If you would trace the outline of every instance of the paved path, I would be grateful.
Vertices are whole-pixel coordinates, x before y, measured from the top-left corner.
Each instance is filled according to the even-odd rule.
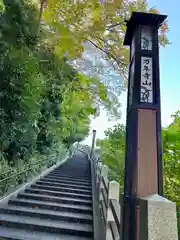
[[[7,239],[42,240],[53,240],[57,239],[66,240],[84,240],[93,239],[93,232],[92,228],[93,224],[92,215],[92,189],[91,178],[90,163],[86,156],[82,152],[77,152],[75,155],[62,165],[38,180],[22,191],[18,193],[16,197],[11,197],[7,203],[0,204],[0,238]]]

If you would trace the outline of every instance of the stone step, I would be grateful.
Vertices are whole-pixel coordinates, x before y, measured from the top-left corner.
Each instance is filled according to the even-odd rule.
[[[0,214],[2,213],[4,214],[19,215],[35,217],[52,220],[56,220],[70,222],[76,222],[81,223],[92,224],[92,216],[87,214],[76,213],[66,212],[55,211],[46,209],[34,208],[32,208],[17,206],[6,205],[8,204],[4,205],[0,205]]]
[[[57,179],[56,179],[49,177],[45,177],[38,179],[40,180],[52,182],[61,183],[78,184],[76,185],[80,186],[83,185],[81,186],[86,186],[90,187],[93,185],[91,183],[87,183],[80,181],[73,180],[75,181],[71,180]]]
[[[70,170],[64,169],[51,171],[50,173],[55,174],[71,175],[72,174],[74,176],[76,176],[80,178],[86,178],[90,177],[90,172],[85,169],[81,169],[77,170],[77,166],[76,166]],[[74,170],[75,168],[75,172]]]
[[[91,177],[90,176],[86,177],[88,176],[85,177],[85,176],[80,177],[76,176],[73,172],[70,174],[66,174],[63,172],[61,173],[50,173],[45,176],[49,176],[59,177],[63,178],[61,177],[67,178],[71,178],[81,181],[91,181]]]
[[[88,171],[83,171],[83,169],[82,169],[78,171],[77,171],[76,167],[70,171],[64,170],[63,169],[59,171],[54,171],[50,172],[50,174],[61,175],[61,174],[64,175],[68,175],[66,176],[70,175],[75,176],[78,178],[82,178],[80,179],[84,178],[87,179],[91,176],[90,175]],[[75,171],[74,170],[75,168]]]
[[[90,164],[83,164],[85,165],[81,164],[81,166],[77,167],[77,165],[72,163],[73,162],[69,163],[69,165],[65,165],[60,168],[55,168],[57,169],[52,170],[52,172],[55,171],[73,171],[73,169],[76,169],[76,172],[79,172],[82,174],[86,171],[88,171],[89,165]],[[81,171],[79,170],[85,170],[82,172],[80,172]]]
[[[81,179],[87,179],[87,180],[92,176],[89,174],[90,173],[86,171],[83,175],[82,172],[82,170],[78,171],[80,172],[78,174],[76,168],[78,167],[76,166],[72,171],[68,172],[64,170],[58,171],[53,171],[48,173],[48,174],[52,174],[57,175],[66,176],[75,177]]]
[[[81,206],[70,204],[59,204],[51,202],[51,203],[43,201],[33,200],[23,199],[19,199],[11,198],[8,203],[10,205],[20,206],[34,208],[48,209],[50,210],[61,211],[65,212],[65,211],[69,212],[78,213],[88,214],[92,214],[92,207],[86,206]]]
[[[88,164],[82,165],[79,167],[76,166],[78,165],[73,165],[72,163],[68,166],[67,164],[65,167],[65,165],[58,169],[58,168],[55,169],[50,172],[63,172],[61,171],[68,172],[73,172],[74,169],[76,169],[75,173],[82,174],[80,175],[85,175],[85,172],[89,172],[89,169],[87,169],[91,166]]]
[[[40,180],[36,181],[36,184],[41,185],[47,185],[52,186],[65,187],[79,189],[91,190],[93,188],[86,186],[79,185],[75,184],[63,183],[57,183],[43,180]]]
[[[74,204],[86,206],[92,206],[92,201],[90,200],[76,199],[63,197],[59,197],[47,195],[43,195],[30,193],[19,193],[17,196],[17,198],[34,200],[45,201],[57,203]]]
[[[60,181],[63,180],[65,180],[75,182],[79,182],[83,184],[92,184],[91,181],[92,180],[84,180],[80,179],[80,180],[76,178],[65,176],[67,177],[63,176],[58,176],[60,177],[55,176],[55,177],[51,175],[47,175],[43,177],[45,178],[49,178]]]
[[[92,200],[92,196],[91,195],[79,194],[74,193],[62,192],[54,191],[39,189],[34,188],[30,187],[32,188],[27,188],[26,187],[25,192],[30,193],[49,195],[53,196],[64,197],[72,198],[81,199]]]
[[[93,235],[92,229],[92,225],[88,224],[69,223],[52,220],[50,221],[47,219],[40,219],[32,217],[24,216],[17,216],[4,214],[0,214],[0,226],[8,227],[10,228],[27,229],[33,231],[39,231],[51,233],[57,233],[73,235],[77,236],[92,237]]]
[[[92,193],[92,186],[89,161],[80,153],[76,153],[74,157],[70,159],[63,165],[55,169],[48,174],[42,177],[30,186],[25,189],[15,197],[11,197],[7,203],[0,204],[0,238],[6,239],[47,240],[92,240],[93,236],[92,225],[93,227]]]
[[[69,164],[67,164],[61,167],[62,168],[57,168],[51,171],[63,171],[61,170],[66,171],[73,171],[73,169],[76,169],[76,172],[80,172],[82,175],[86,170],[86,172],[89,171],[90,163],[89,163],[82,164],[82,161],[80,166],[77,166],[77,164],[73,164],[73,162],[69,162]]]
[[[44,185],[34,184],[30,185],[34,188],[49,190],[55,191],[59,191],[72,193],[87,194],[89,195],[93,193],[92,192],[88,190],[79,189],[75,189],[66,187],[59,187]]]
[[[35,231],[30,231],[26,229],[21,229],[2,227],[0,225],[0,239],[3,240],[42,240],[92,240],[92,238],[78,236],[74,236],[61,234],[51,233],[47,233]]]

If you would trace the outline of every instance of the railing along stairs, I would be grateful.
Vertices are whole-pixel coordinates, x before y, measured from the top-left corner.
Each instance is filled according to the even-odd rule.
[[[104,165],[103,164],[101,160],[97,157],[95,151],[94,152],[94,147],[93,145],[91,150],[88,146],[81,145],[80,144],[79,149],[84,152],[90,156],[91,154],[91,162],[92,178],[94,174],[94,184],[92,184],[92,185],[94,189],[94,194],[96,197],[97,206],[98,206],[100,213],[100,219],[98,215],[95,220],[94,218],[94,224],[98,224],[96,223],[95,222],[100,221],[102,222],[98,225],[101,226],[101,230],[97,228],[97,232],[99,231],[103,231],[103,239],[108,240],[119,240],[120,238],[120,208],[121,210],[120,203],[120,186],[118,182],[114,181],[109,181],[108,176],[109,170],[108,166]],[[95,212],[98,212],[98,208],[93,210],[95,216]],[[94,230],[98,227],[94,226]]]

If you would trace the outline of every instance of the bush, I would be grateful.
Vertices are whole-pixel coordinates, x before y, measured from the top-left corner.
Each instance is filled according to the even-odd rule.
[[[0,197],[2,197],[13,191],[20,185],[29,181],[42,172],[46,169],[57,163],[59,161],[64,159],[65,155],[67,155],[67,150],[63,145],[58,149],[54,149],[53,154],[52,152],[48,154],[44,155],[39,154],[38,152],[33,155],[26,163],[20,161],[19,160],[17,165],[11,166],[8,165],[7,161],[4,160],[2,156],[0,157],[2,158],[0,164]]]

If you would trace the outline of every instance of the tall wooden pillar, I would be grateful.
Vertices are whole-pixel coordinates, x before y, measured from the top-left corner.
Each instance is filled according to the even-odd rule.
[[[162,154],[161,125],[160,89],[159,68],[159,54],[158,33],[158,29],[167,16],[163,15],[137,12],[133,12],[131,17],[127,24],[127,28],[124,45],[130,46],[130,54],[129,75],[127,112],[126,133],[126,146],[125,169],[124,197],[123,212],[123,217],[122,240],[139,240],[137,235],[138,227],[137,198],[155,194],[163,195],[163,177]]]

